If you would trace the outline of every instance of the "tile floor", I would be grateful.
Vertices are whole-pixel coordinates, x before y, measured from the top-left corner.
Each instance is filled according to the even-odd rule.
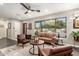
[[[16,44],[16,41],[9,39],[0,39],[0,49],[8,47]]]

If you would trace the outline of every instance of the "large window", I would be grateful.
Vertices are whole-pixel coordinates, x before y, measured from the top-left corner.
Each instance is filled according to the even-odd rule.
[[[67,37],[67,35],[66,31],[67,33],[66,29],[66,25],[67,25],[66,21],[67,21],[66,17],[64,17],[56,19],[56,32],[59,33],[59,37],[63,37],[63,38]]]
[[[66,17],[60,17],[62,18],[51,19],[40,21],[36,21],[35,23],[35,27],[36,31],[51,32],[54,32],[59,33],[61,37],[66,37],[66,24],[67,26],[66,21],[67,21]]]
[[[42,21],[42,31],[46,31],[44,32],[51,31],[55,31],[55,20],[45,20],[47,21]]]

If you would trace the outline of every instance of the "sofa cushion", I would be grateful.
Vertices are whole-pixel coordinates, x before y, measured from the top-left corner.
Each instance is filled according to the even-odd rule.
[[[42,37],[38,37],[38,39],[47,40],[53,40],[50,38]]]
[[[52,37],[57,35],[54,33],[50,33],[44,32],[40,32],[39,31],[38,36],[43,37]]]
[[[56,37],[56,34],[54,33],[50,34],[49,35],[50,38],[55,37]]]
[[[45,42],[49,43],[53,42],[53,43],[57,42],[55,41],[56,37],[55,34],[51,33],[43,32],[39,32],[38,35],[38,39],[44,40]],[[54,39],[54,40],[53,41],[53,39]]]
[[[62,46],[58,47],[52,48],[50,50],[51,52],[49,53],[54,54],[62,52],[69,50],[73,49],[72,48],[71,46]]]
[[[71,46],[63,46],[59,47],[60,46],[53,48],[48,48],[40,49],[39,54],[40,52],[40,56],[71,56],[72,55],[72,51],[73,51]]]
[[[39,32],[38,35],[40,37],[45,37],[45,33],[43,32]]]
[[[49,34],[47,33],[45,33],[45,37],[49,38]]]

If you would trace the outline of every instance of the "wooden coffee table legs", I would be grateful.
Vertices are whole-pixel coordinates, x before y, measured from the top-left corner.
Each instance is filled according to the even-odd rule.
[[[29,49],[29,53],[33,54],[34,55],[38,55],[38,53],[35,53],[35,46],[36,46],[38,45],[32,45],[34,46]],[[43,43],[43,47],[44,49],[44,45]],[[37,47],[37,48],[38,48],[39,47]],[[32,51],[31,52],[31,50],[32,50]]]
[[[35,54],[34,51],[35,51],[34,44],[33,46],[33,54]]]
[[[33,54],[34,56],[35,52],[34,54],[35,49],[33,44],[33,48],[32,46],[29,50],[29,53]],[[33,52],[30,51],[33,50]]]

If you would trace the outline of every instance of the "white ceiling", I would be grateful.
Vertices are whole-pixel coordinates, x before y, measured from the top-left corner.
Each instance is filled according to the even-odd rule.
[[[70,4],[64,3],[66,4],[62,3],[29,3],[25,5],[30,5],[31,7],[31,9],[36,9],[37,10],[38,9],[42,12],[30,12],[27,14],[23,14],[27,11],[26,10],[23,6],[18,3],[5,3],[2,5],[0,5],[0,17],[13,18],[21,20],[30,18],[35,17],[36,17],[49,14],[51,13],[55,13],[63,11],[72,9],[77,8],[79,8],[79,4]]]

